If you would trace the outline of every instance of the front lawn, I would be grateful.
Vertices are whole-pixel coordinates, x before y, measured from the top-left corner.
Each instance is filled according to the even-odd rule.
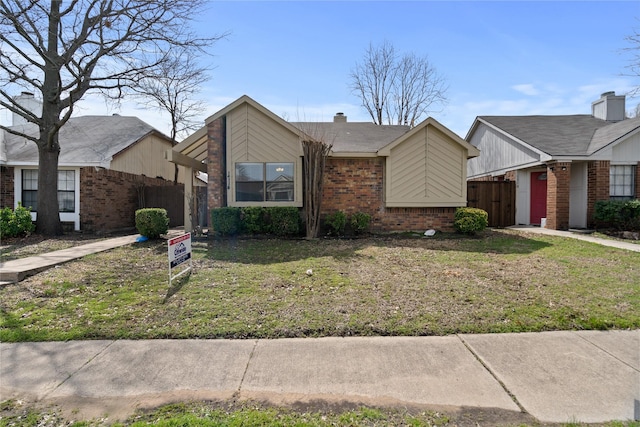
[[[4,342],[81,339],[206,338],[261,338],[363,335],[429,335],[581,329],[640,328],[640,253],[615,249],[573,239],[506,231],[491,230],[474,239],[444,234],[435,239],[384,237],[350,240],[230,240],[194,242],[194,273],[169,287],[166,240],[138,243],[74,261],[0,289],[0,340]]]

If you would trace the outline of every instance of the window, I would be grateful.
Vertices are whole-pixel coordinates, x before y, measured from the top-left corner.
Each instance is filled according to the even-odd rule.
[[[635,177],[636,171],[634,165],[612,165],[610,168],[610,198],[613,200],[627,200],[635,198]]]
[[[247,202],[251,201],[262,202],[266,201],[285,202],[294,201],[294,168],[293,163],[236,163],[235,170],[236,194],[236,201],[241,202]]]
[[[58,171],[58,196],[59,212],[75,212],[75,175],[74,171]]]
[[[38,174],[38,170],[22,170],[22,205],[28,208],[30,207],[32,212],[37,212],[37,196]]]
[[[59,212],[75,212],[75,171],[71,170],[58,170],[58,196]],[[37,212],[38,170],[30,170],[26,169],[22,171],[22,205],[26,207],[31,207],[31,212]]]

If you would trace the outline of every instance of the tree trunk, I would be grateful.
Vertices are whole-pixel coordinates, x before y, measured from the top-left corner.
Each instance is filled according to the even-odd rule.
[[[319,141],[303,141],[304,167],[305,180],[304,193],[304,198],[306,222],[306,238],[311,239],[316,238],[319,232],[320,220],[320,214],[323,188],[324,170],[326,158],[330,150],[331,146]]]
[[[58,164],[59,150],[50,151],[42,146],[46,144],[39,143],[39,150],[38,187],[37,199],[38,197],[36,227],[36,233],[48,236],[61,235],[63,232],[59,214],[58,195]]]

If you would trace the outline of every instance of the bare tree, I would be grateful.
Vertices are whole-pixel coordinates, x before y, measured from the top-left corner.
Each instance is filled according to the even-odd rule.
[[[218,38],[201,38],[189,30],[189,22],[203,7],[205,0],[70,0],[63,5],[62,0],[1,0],[0,5],[0,105],[39,127],[39,135],[35,137],[1,124],[0,129],[33,141],[38,147],[39,156],[38,175],[38,210],[36,232],[47,235],[62,234],[62,229],[58,211],[57,188],[57,172],[60,149],[58,138],[59,130],[72,116],[75,104],[89,92],[95,91],[113,99],[120,99],[131,86],[170,58],[167,54],[173,46],[202,50]],[[41,114],[30,111],[13,99],[12,94],[22,90],[40,94],[43,102]]]
[[[411,53],[399,57],[393,45],[386,41],[379,46],[370,45],[366,51],[362,63],[357,63],[350,75],[350,86],[372,118],[374,123],[380,125],[384,123],[414,126],[425,115],[432,111],[436,111],[432,107],[445,104],[447,87],[445,80],[436,70],[426,57],[419,57]]]
[[[632,33],[624,38],[631,45],[623,49],[631,53],[631,57],[627,66],[626,67],[630,72],[623,74],[637,78],[640,78],[640,28],[635,28]],[[629,95],[634,96],[640,94],[640,81],[638,81],[635,86],[630,92]]]
[[[387,104],[388,108],[387,115],[389,124],[407,125],[413,127],[427,112],[437,111],[430,108],[437,104],[444,105],[446,101],[446,95],[447,88],[444,78],[438,74],[426,57],[419,57],[411,53],[403,56],[397,64],[392,90],[393,101]]]
[[[179,137],[200,127],[201,121],[197,120],[205,111],[205,103],[195,98],[200,91],[201,86],[210,79],[208,73],[209,69],[198,64],[199,56],[193,50],[181,46],[177,49],[171,50],[166,61],[150,71],[147,75],[136,83],[133,89],[139,95],[142,103],[164,112],[168,113],[171,123],[170,136],[173,145],[177,145]],[[178,181],[179,166],[175,164],[174,183]]]

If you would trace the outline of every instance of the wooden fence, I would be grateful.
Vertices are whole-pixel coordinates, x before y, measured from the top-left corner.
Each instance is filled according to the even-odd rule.
[[[468,206],[482,209],[488,212],[488,221],[490,227],[507,227],[515,224],[515,208],[516,186],[514,181],[467,181],[467,196]]]

